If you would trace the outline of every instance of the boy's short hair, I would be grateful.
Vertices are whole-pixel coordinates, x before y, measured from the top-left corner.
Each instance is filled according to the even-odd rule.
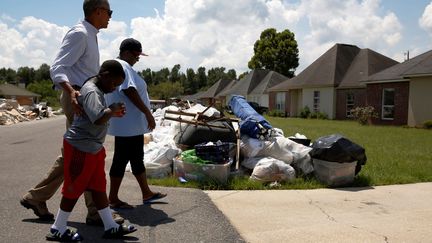
[[[125,74],[122,66],[118,61],[114,60],[106,60],[101,66],[99,73],[99,75],[108,75],[116,77],[122,77],[123,79],[125,78]]]
[[[84,0],[83,3],[83,9],[85,17],[86,17],[90,16],[92,12],[98,8],[108,4],[108,0]]]

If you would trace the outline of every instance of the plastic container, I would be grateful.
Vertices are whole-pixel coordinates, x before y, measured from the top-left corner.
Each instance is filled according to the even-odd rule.
[[[355,169],[357,161],[345,163],[342,163],[326,161],[313,158],[314,172],[316,178],[321,182],[326,184],[330,186],[341,186],[346,185],[353,182],[355,174]]]
[[[223,142],[219,144],[217,143],[210,145],[206,143],[199,144],[194,146],[196,154],[196,155],[202,159],[211,161],[218,164],[224,164],[228,162],[230,158],[230,153],[232,146],[227,142]]]
[[[219,183],[223,184],[227,183],[230,172],[230,167],[233,161],[231,158],[227,163],[223,164],[198,164],[186,162],[177,157],[178,158],[174,158],[174,172],[177,177],[183,177],[189,180],[195,180],[199,181],[204,180],[213,180]]]

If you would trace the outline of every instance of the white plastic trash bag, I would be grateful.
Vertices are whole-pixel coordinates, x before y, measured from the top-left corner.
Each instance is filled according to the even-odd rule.
[[[291,181],[295,179],[295,172],[294,168],[287,164],[282,161],[270,157],[266,157],[260,159],[256,165],[250,177],[251,181],[252,180],[263,182],[276,182],[274,181],[283,182],[287,182]]]
[[[208,108],[200,104],[195,104],[195,105],[188,109],[184,110],[185,112],[190,113],[195,113],[195,114],[203,112],[205,110],[206,110],[204,114],[203,115],[210,117],[220,117],[220,112],[216,109],[212,107]],[[192,118],[194,117],[189,117]]]
[[[242,136],[241,141],[240,149],[242,154],[247,161],[247,158],[260,157],[271,157],[282,161],[293,166],[304,174],[308,174],[313,171],[313,167],[311,158],[309,154],[312,148],[295,142],[286,137],[280,136],[274,137],[267,141],[260,140],[246,136]],[[250,165],[250,162],[247,162],[247,165]]]

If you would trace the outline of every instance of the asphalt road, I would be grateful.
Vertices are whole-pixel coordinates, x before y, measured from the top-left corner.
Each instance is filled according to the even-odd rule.
[[[25,122],[9,126],[0,126],[0,198],[1,202],[0,207],[0,242],[45,242],[45,236],[49,229],[51,223],[40,222],[31,210],[27,210],[20,205],[19,201],[22,195],[45,175],[60,152],[60,148],[64,131],[64,117],[58,117],[36,121]],[[127,221],[137,226],[138,230],[120,242],[243,242],[243,239],[205,193],[200,190],[159,187],[152,187],[153,190],[169,193],[167,197],[159,203],[148,205],[142,205],[139,188],[132,174],[126,173],[120,192],[120,198],[129,203],[138,206],[134,209],[120,211]],[[83,236],[86,242],[102,242],[103,227],[85,226],[86,209],[82,197],[77,204],[69,219],[69,225],[78,229]],[[58,209],[61,195],[58,191],[52,199],[47,202],[49,210],[55,214]],[[112,156],[113,137],[107,137],[106,146],[107,150],[106,171],[109,167]]]

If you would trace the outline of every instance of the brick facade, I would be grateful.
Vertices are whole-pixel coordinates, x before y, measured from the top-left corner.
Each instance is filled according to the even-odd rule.
[[[276,110],[276,94],[280,92],[270,92],[268,93],[269,97],[269,111],[271,111]],[[283,112],[287,115],[285,116],[289,116],[290,112],[290,105],[291,105],[289,92],[285,92],[281,91],[281,92],[285,93],[285,109]]]
[[[269,92],[269,111],[272,111],[276,109],[276,92]]]
[[[349,118],[346,117],[347,111],[346,105],[347,95],[348,93],[352,93],[354,96],[354,107],[352,108],[359,107],[364,107],[366,104],[366,88],[360,88],[358,89],[337,89],[336,92],[336,114],[335,119],[340,120],[344,120]]]
[[[366,95],[367,93],[367,105],[373,106],[378,114],[378,118],[372,119],[372,123],[378,125],[406,125],[408,118],[409,89],[409,82],[395,82],[393,83],[385,83],[371,84],[367,84]],[[394,104],[394,120],[381,120],[382,106],[382,97],[384,88],[393,88],[395,91]]]

